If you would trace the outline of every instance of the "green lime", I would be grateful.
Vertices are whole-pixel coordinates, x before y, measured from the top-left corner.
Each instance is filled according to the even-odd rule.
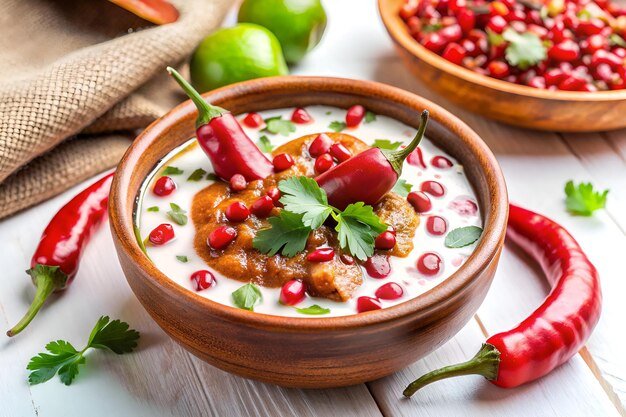
[[[274,33],[280,42],[286,61],[291,64],[299,62],[305,55],[319,43],[325,29],[327,20],[326,14],[320,0],[244,0],[239,11],[238,21],[258,24],[267,28]]]
[[[204,39],[193,53],[190,63],[191,80],[194,87],[202,92],[210,90],[233,83],[256,78],[281,75],[288,75],[288,70],[278,40],[270,31],[263,27],[253,24],[240,24],[236,26],[218,30]]]

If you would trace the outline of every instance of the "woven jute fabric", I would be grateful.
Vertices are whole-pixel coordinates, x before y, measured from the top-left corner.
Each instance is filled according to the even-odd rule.
[[[0,5],[0,218],[4,217],[58,194],[71,186],[116,164],[134,135],[124,132],[142,128],[167,110],[173,102],[179,101],[174,84],[165,74],[165,66],[179,64],[202,39],[220,24],[233,0],[184,0],[174,1],[180,12],[179,21],[168,25],[154,26],[105,0],[1,0]]]

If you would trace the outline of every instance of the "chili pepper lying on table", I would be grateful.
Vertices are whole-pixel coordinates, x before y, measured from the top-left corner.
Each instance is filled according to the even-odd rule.
[[[198,117],[196,123],[196,133],[198,142],[211,161],[215,174],[224,180],[229,181],[234,174],[242,174],[247,181],[251,181],[266,178],[273,170],[273,165],[250,139],[243,130],[234,116],[226,110],[208,103],[201,96],[174,68],[168,67],[168,71],[191,99],[198,109]]]
[[[401,174],[404,161],[417,147],[424,135],[429,115],[428,111],[424,110],[421,115],[421,121],[417,133],[408,146],[400,150],[394,151],[372,148],[368,149],[337,165],[315,178],[317,184],[327,192],[329,204],[341,210],[345,209],[350,203],[362,202],[368,205],[373,205],[379,202],[385,195],[391,191]]]
[[[538,261],[553,288],[541,306],[514,329],[491,336],[475,357],[464,363],[445,367],[426,374],[410,384],[403,393],[407,398],[427,384],[449,377],[474,374],[482,375],[496,385],[505,388],[515,387],[544,376],[576,354],[583,346],[599,320],[602,297],[598,273],[576,241],[564,228],[546,217],[510,204],[507,237]]]
[[[71,283],[77,272],[82,253],[93,232],[106,215],[108,198],[112,179],[114,173],[110,173],[87,188],[72,199],[56,213],[44,231],[31,261],[31,267],[27,272],[37,288],[33,302],[24,317],[11,329],[7,332],[7,336],[11,337],[21,332],[33,319],[51,293],[65,289]]]

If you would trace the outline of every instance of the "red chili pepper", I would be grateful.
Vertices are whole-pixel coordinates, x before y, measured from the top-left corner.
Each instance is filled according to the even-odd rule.
[[[31,261],[31,267],[27,272],[31,277],[37,289],[34,299],[28,311],[18,324],[7,332],[7,336],[11,337],[22,331],[33,319],[51,293],[65,289],[70,284],[77,273],[82,252],[93,232],[106,216],[108,199],[113,173],[110,173],[81,192],[60,209],[52,219],[44,231]]]
[[[228,182],[234,174],[242,174],[247,181],[263,179],[272,173],[273,165],[245,133],[234,116],[224,109],[207,103],[197,91],[173,68],[167,67],[168,71],[194,103],[198,110],[198,117],[196,123],[196,133],[198,142],[211,161],[216,175]]]
[[[427,384],[442,379],[455,376],[474,374],[482,375],[496,385],[505,388],[515,387],[544,376],[576,354],[587,340],[599,319],[602,297],[598,273],[576,241],[564,228],[546,217],[510,204],[507,237],[537,260],[553,287],[543,304],[514,329],[491,336],[482,347],[476,356],[469,361],[430,372],[412,383],[405,389],[404,395],[408,397]]]
[[[371,148],[362,152],[339,164],[318,176],[316,180],[320,187],[326,191],[330,204],[341,210],[345,209],[349,204],[361,201],[366,204],[371,205],[378,203],[394,186],[401,174],[403,162],[419,144],[425,132],[429,114],[425,109],[421,115],[421,122],[416,135],[409,145],[405,148],[397,151],[392,151],[376,148]]]

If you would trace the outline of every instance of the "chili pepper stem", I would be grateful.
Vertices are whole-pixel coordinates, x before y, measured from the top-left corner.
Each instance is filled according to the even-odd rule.
[[[37,288],[35,296],[28,310],[21,320],[11,329],[6,332],[8,337],[14,336],[21,332],[34,318],[52,292],[65,286],[68,278],[66,274],[61,271],[58,266],[46,266],[38,264],[33,268],[27,271],[32,277],[33,281]]]
[[[406,389],[403,391],[403,395],[408,398],[421,388],[433,382],[452,377],[467,375],[481,375],[490,380],[494,380],[497,378],[500,361],[500,353],[494,345],[484,343],[478,353],[471,359],[465,362],[444,367],[427,373],[408,385]]]
[[[409,144],[409,145],[402,149],[397,151],[381,150],[399,177],[402,172],[402,167],[405,160],[419,145],[424,135],[429,117],[429,112],[425,109],[421,114],[421,120],[416,135]]]
[[[197,91],[183,78],[181,74],[171,67],[167,67],[168,72],[176,81],[193,102],[197,108],[199,113],[196,122],[196,128],[209,123],[214,118],[219,117],[228,112],[227,110],[207,103]]]

